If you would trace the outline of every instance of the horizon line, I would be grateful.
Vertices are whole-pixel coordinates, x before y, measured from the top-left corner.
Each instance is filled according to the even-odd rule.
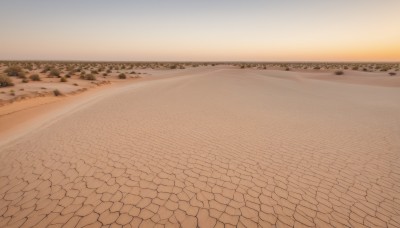
[[[319,60],[307,60],[303,61],[297,60],[293,60],[271,61],[254,61],[244,60],[246,61],[237,60],[233,61],[227,60],[220,61],[222,60],[215,61],[209,60],[184,61],[174,60],[160,60],[162,61],[154,60],[56,60],[58,59],[52,60],[28,59],[19,59],[8,60],[0,59],[0,62],[73,62],[104,63],[110,62],[113,63],[400,63],[400,60],[388,61],[381,60],[375,61],[350,60],[340,61],[333,60],[329,61]]]

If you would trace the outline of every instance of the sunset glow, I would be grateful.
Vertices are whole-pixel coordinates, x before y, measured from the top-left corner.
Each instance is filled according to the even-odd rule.
[[[331,1],[304,0],[300,1],[229,1],[184,1],[180,0],[166,1],[100,1],[52,1],[48,0],[34,1],[13,0],[0,2],[0,25],[3,31],[0,37],[0,59],[7,60],[74,60],[173,61],[400,61],[400,13],[400,1],[396,0],[376,1],[377,0]]]

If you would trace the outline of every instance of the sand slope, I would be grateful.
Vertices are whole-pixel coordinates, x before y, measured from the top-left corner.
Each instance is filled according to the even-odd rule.
[[[400,88],[339,83],[298,77],[296,73],[229,69],[218,67],[185,71],[188,75],[132,85],[116,91],[74,110],[66,111],[53,122],[0,148],[0,227],[45,227],[50,225],[72,227],[82,227],[90,224],[94,227],[113,224],[149,227],[159,224],[174,227],[215,227],[230,226],[248,227],[291,226],[298,225],[328,227],[365,225],[371,227],[400,227]]]

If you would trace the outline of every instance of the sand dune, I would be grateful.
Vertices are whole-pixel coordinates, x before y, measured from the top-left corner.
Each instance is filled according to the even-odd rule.
[[[344,83],[321,80],[293,72],[243,70],[220,66],[185,70],[167,74],[165,79],[141,82],[116,89],[78,105],[66,107],[62,112],[54,113],[49,124],[42,119],[32,131],[0,147],[0,227],[56,227],[64,225],[68,227],[99,226],[112,224],[151,227],[157,224],[169,227],[267,227],[271,226],[288,227],[296,226],[343,227],[400,227],[400,88],[354,82]]]

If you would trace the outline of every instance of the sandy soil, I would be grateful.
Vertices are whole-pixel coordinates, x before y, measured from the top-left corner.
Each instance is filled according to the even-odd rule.
[[[306,73],[233,69],[229,67],[220,66],[188,69],[180,71],[159,72],[160,80],[145,81],[128,85],[115,89],[108,89],[98,94],[64,106],[51,113],[11,141],[0,141],[0,227],[73,227],[113,225],[128,225],[127,227],[152,227],[157,224],[169,227],[290,227],[294,226],[343,227],[400,227],[400,89],[379,80],[359,83],[359,79],[329,80],[323,75],[311,77]]]

